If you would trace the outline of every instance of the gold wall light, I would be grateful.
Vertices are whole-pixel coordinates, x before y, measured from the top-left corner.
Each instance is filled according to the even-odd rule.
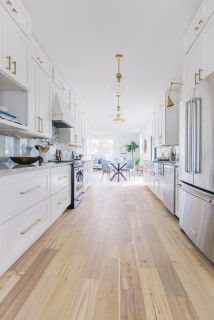
[[[167,97],[166,106],[169,108],[174,106],[175,104],[171,97],[170,97],[172,89],[173,86],[178,85],[182,85],[182,83],[176,82],[171,82],[169,92]]]

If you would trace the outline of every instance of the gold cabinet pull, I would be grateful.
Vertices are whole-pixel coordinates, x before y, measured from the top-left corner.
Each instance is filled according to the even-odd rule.
[[[69,176],[61,176],[63,177],[58,177],[57,180],[62,180],[68,177]]]
[[[12,12],[16,14],[18,13],[16,9],[13,7]]]
[[[41,124],[41,128],[40,132],[43,133],[43,117],[40,117]]]
[[[195,85],[199,84],[199,82],[197,81],[197,77],[200,75],[197,73],[195,73]]]
[[[12,4],[10,0],[6,0],[6,4],[7,4],[11,6],[12,6]]]
[[[36,187],[31,188],[27,190],[23,191],[20,192],[20,195],[24,195],[32,192],[37,190],[41,188],[40,186],[36,186]]]
[[[22,235],[23,235],[27,233],[29,231],[41,221],[40,217],[39,219],[38,219],[29,226],[24,230],[19,233]]]
[[[16,75],[17,71],[17,62],[15,61],[12,62],[13,68],[12,74]]]
[[[6,68],[7,70],[11,70],[11,64],[12,60],[11,56],[7,56],[6,58],[8,61],[8,66]]]
[[[203,80],[202,75],[203,69],[199,69],[199,75],[198,73],[199,77],[199,81],[202,81]]]

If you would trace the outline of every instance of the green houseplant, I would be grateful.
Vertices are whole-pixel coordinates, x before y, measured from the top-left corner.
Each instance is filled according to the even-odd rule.
[[[134,153],[139,147],[139,145],[133,141],[130,142],[132,143],[130,143],[125,146],[127,151],[127,152],[132,154],[132,160],[133,158]]]

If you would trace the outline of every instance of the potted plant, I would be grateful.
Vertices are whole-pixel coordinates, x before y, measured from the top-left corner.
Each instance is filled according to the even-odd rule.
[[[130,143],[125,146],[127,151],[127,152],[132,154],[132,159],[133,161],[133,156],[135,151],[139,148],[139,145],[133,141],[130,142],[132,143]]]

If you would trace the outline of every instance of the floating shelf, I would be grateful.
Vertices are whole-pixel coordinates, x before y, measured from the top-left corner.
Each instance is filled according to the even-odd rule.
[[[0,118],[0,131],[5,130],[16,130],[18,129],[23,131],[27,131],[29,130],[28,126],[20,125],[22,124],[15,123],[11,121],[3,119]]]

